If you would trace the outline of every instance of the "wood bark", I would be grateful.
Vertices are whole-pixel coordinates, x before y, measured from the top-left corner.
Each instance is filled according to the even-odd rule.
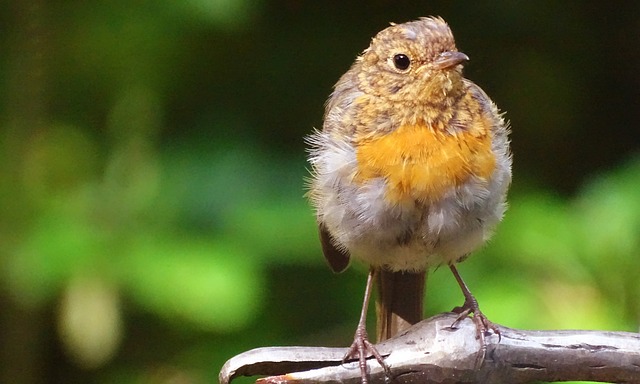
[[[498,326],[501,334],[486,337],[486,351],[483,351],[477,339],[475,326],[471,319],[464,319],[455,330],[450,327],[458,315],[447,313],[424,320],[401,334],[376,346],[391,369],[393,383],[507,383],[511,384],[552,381],[584,380],[597,382],[640,383],[640,334],[627,332],[583,331],[527,331]],[[221,384],[228,384],[236,376],[272,375],[258,380],[259,384],[284,383],[308,384],[315,383],[360,383],[360,372],[355,361],[341,362],[347,348],[301,347],[266,347],[248,351],[232,358],[222,368],[219,378]],[[368,359],[369,384],[389,383],[376,359]]]

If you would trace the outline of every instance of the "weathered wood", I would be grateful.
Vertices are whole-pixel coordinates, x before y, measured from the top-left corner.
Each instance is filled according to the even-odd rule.
[[[556,381],[579,380],[626,383],[640,383],[640,334],[625,332],[581,331],[525,331],[499,326],[501,337],[493,335],[486,338],[487,350],[485,356],[479,356],[480,346],[476,338],[475,326],[470,318],[462,321],[456,330],[450,327],[458,315],[452,314],[442,314],[418,323],[402,334],[376,346],[391,369],[394,384],[421,383],[505,383],[514,384],[538,381]],[[227,384],[236,376],[277,375],[257,380],[262,384],[279,383],[335,383],[360,384],[360,373],[356,361],[341,363],[347,348],[297,347],[266,347],[245,352],[229,360],[222,368],[219,378],[221,384]],[[384,372],[374,359],[368,360],[369,378],[371,384],[385,383]]]

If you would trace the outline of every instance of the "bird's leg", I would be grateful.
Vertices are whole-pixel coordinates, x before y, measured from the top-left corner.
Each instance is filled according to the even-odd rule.
[[[464,304],[460,307],[453,308],[453,312],[458,313],[458,317],[454,322],[451,327],[456,328],[459,323],[471,313],[473,313],[473,320],[476,326],[476,338],[479,340],[481,348],[476,365],[479,367],[484,359],[487,347],[485,340],[485,336],[491,331],[498,336],[500,341],[501,336],[499,328],[489,320],[487,318],[480,310],[477,301],[459,274],[454,264],[448,265],[460,287],[465,298]]]
[[[343,362],[349,359],[358,359],[359,366],[361,373],[361,384],[368,384],[367,369],[367,365],[366,360],[369,355],[373,355],[384,370],[387,378],[391,378],[391,374],[390,369],[381,356],[375,347],[368,339],[368,335],[366,329],[366,320],[368,309],[368,305],[371,294],[373,280],[375,273],[375,269],[371,268],[368,275],[360,318],[356,330],[353,342],[348,351],[343,358]]]

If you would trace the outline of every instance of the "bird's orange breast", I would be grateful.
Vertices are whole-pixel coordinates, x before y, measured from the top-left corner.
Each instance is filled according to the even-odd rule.
[[[496,161],[491,146],[491,135],[489,130],[465,130],[455,133],[448,133],[440,129],[419,124],[402,126],[392,132],[379,137],[364,138],[357,143],[357,153],[358,169],[355,180],[361,183],[371,179],[381,177],[385,179],[387,184],[386,198],[392,203],[399,203],[408,199],[429,202],[437,201],[448,191],[462,184],[472,176],[488,179],[494,171]]]

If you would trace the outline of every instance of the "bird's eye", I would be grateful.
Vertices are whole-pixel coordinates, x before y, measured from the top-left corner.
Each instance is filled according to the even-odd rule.
[[[397,54],[393,56],[393,63],[396,69],[401,70],[399,71],[404,71],[408,69],[411,63],[410,59],[407,55],[403,54]]]

